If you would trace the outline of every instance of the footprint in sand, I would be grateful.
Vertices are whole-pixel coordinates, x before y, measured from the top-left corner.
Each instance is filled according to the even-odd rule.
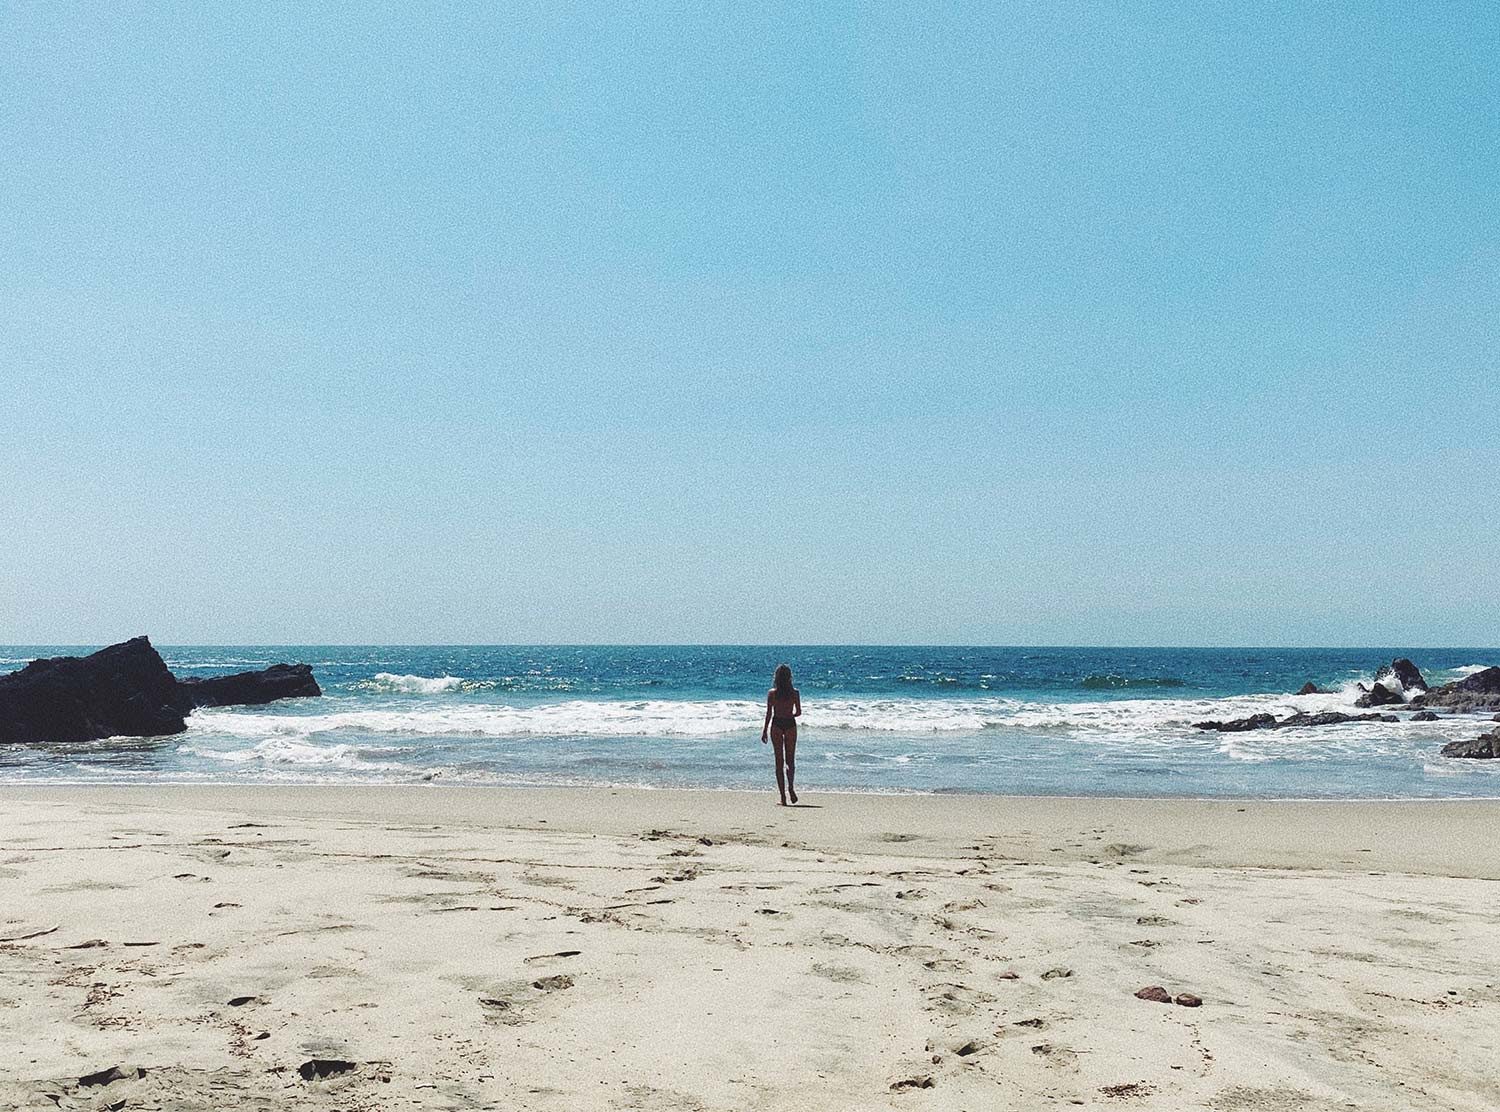
[[[891,1083],[889,1087],[891,1091],[898,1092],[916,1089],[931,1089],[935,1084],[932,1077],[924,1075],[901,1079]]]
[[[819,963],[814,963],[811,967],[812,972],[816,975],[838,983],[862,983],[865,979],[860,970],[853,967]]]
[[[1075,1051],[1065,1047],[1059,1047],[1052,1044],[1045,1043],[1035,1045],[1030,1048],[1032,1053],[1047,1060],[1050,1065],[1065,1068],[1076,1068],[1078,1055]]]
[[[487,1019],[509,1025],[517,1025],[525,1021],[522,1016],[514,1001],[500,996],[480,997],[479,1002]]]
[[[948,958],[940,958],[923,962],[924,968],[936,972],[955,972],[960,973],[967,972],[968,968],[967,964],[960,960]]]
[[[944,905],[942,909],[944,912],[953,913],[963,912],[977,910],[985,907],[984,903],[977,899],[967,899],[969,900],[954,901]]]
[[[994,997],[965,985],[954,983],[944,983],[927,987],[923,993],[927,1001],[927,1011],[938,1011],[953,1015],[969,1015],[974,1013],[980,1005],[993,1001]]]

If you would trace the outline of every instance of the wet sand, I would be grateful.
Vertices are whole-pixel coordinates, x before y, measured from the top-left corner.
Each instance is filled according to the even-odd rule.
[[[0,1107],[160,1109],[1021,1109],[1089,1107],[1222,1110],[1490,1109],[1500,1105],[1494,1062],[1500,1052],[1500,802],[1298,803],[806,795],[807,808],[777,809],[770,794],[660,791],[239,787],[0,788]],[[1201,1008],[1155,1003],[1133,995],[1148,984],[1202,997]]]

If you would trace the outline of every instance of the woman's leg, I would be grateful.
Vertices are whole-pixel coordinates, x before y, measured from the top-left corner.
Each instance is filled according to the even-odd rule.
[[[798,800],[794,785],[796,739],[797,741],[797,729],[795,724],[785,732],[783,747],[787,793],[791,802],[795,804]]]
[[[787,800],[787,787],[783,767],[784,732],[774,726],[771,731],[771,739],[774,752],[775,772],[781,804],[786,806]]]

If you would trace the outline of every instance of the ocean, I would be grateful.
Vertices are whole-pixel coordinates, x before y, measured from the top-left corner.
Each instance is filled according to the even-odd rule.
[[[474,646],[432,647],[158,647],[179,676],[208,676],[290,662],[311,663],[326,697],[194,712],[184,734],[154,739],[114,739],[70,747],[0,747],[0,782],[121,782],[422,783],[774,789],[769,748],[758,742],[765,696],[776,663],[790,662],[804,701],[797,753],[799,790],[1281,798],[1444,798],[1500,796],[1500,763],[1440,758],[1441,744],[1489,729],[1488,715],[1449,716],[1433,722],[1374,723],[1230,734],[1197,731],[1194,720],[1352,708],[1358,683],[1396,655],[1413,658],[1433,686],[1500,661],[1497,649],[1138,649],[982,647]],[[90,651],[80,647],[0,646],[0,672],[41,656]],[[1335,693],[1300,697],[1291,694],[1309,680]]]

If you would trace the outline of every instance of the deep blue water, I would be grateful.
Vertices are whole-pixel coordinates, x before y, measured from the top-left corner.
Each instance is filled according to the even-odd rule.
[[[1438,757],[1442,743],[1488,729],[1487,715],[1414,723],[1370,724],[1224,735],[1192,729],[1193,720],[1352,707],[1355,683],[1395,656],[1411,656],[1434,685],[1500,659],[1497,649],[1136,649],[935,647],[277,647],[162,647],[167,663],[180,675],[217,675],[290,660],[312,663],[326,697],[196,712],[185,734],[159,739],[116,739],[68,749],[0,746],[0,780],[416,782],[762,787],[771,783],[770,754],[758,741],[764,696],[776,663],[790,662],[806,706],[797,747],[800,789],[1078,794],[1375,798],[1500,796],[1500,768]],[[88,651],[87,647],[0,647],[0,672],[42,655]],[[1309,679],[1338,693],[1300,698],[1289,695]]]

